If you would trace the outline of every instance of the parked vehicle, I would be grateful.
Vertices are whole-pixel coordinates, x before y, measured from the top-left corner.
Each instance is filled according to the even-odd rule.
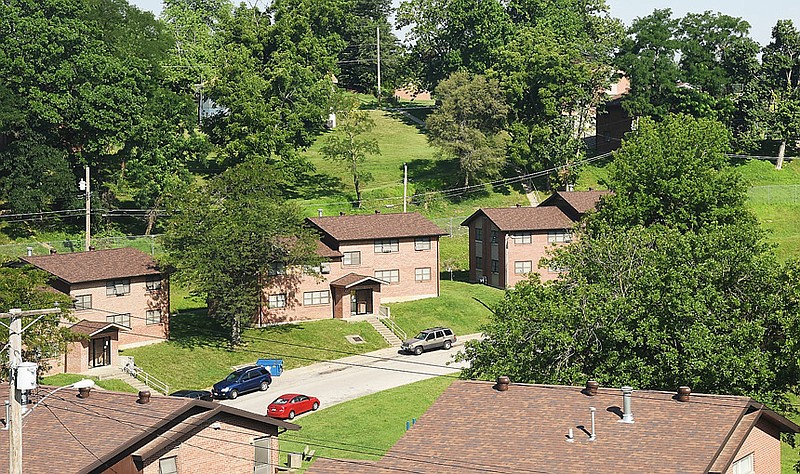
[[[194,399],[206,401],[213,401],[214,399],[210,391],[204,390],[180,390],[169,394],[171,396]]]
[[[423,330],[413,338],[405,340],[401,346],[401,350],[419,355],[426,351],[439,348],[450,349],[457,339],[452,330],[448,328],[438,327]]]
[[[313,411],[317,410],[320,404],[319,399],[299,394],[283,394],[267,406],[267,416],[274,418],[292,420],[295,416],[309,411]]]
[[[249,366],[237,370],[228,375],[225,379],[213,385],[212,394],[215,398],[224,398],[235,399],[241,394],[257,390],[266,391],[272,382],[272,378],[269,371],[265,367]]]

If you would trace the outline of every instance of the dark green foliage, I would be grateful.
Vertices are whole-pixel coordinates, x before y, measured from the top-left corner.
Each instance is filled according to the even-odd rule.
[[[176,268],[175,279],[209,301],[211,314],[230,332],[231,345],[240,344],[242,330],[250,325],[260,308],[261,294],[269,267],[272,263],[280,263],[290,267],[317,263],[315,241],[319,238],[304,226],[299,210],[280,199],[279,179],[268,166],[254,162],[246,162],[229,169],[206,184],[193,187],[177,204],[163,243],[167,251],[167,262]]]

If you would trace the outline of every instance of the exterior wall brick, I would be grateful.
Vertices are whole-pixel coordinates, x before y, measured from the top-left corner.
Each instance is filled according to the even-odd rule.
[[[85,319],[93,321],[108,321],[108,317],[115,314],[130,313],[131,331],[120,331],[120,348],[124,349],[131,346],[163,341],[168,337],[169,299],[168,281],[162,278],[162,289],[158,291],[148,291],[146,287],[147,277],[135,277],[130,279],[130,293],[118,296],[106,296],[106,281],[82,283],[73,285],[69,288],[69,295],[73,297],[84,295],[91,295],[92,301],[92,309],[76,310],[74,314],[79,319]],[[161,310],[161,322],[157,324],[147,324],[146,315],[147,310]]]
[[[143,460],[143,474],[159,474],[159,460],[163,458],[176,457],[177,471],[182,474],[204,474],[222,468],[223,472],[238,473],[253,473],[255,463],[255,448],[253,444],[254,439],[267,436],[262,425],[250,420],[236,418],[229,415],[221,415],[216,420],[209,420],[188,434],[153,456]],[[277,431],[275,428],[271,433],[272,459],[273,469],[269,472],[274,473],[279,461],[279,449]],[[220,429],[215,429],[210,426],[217,420],[220,424]],[[188,421],[193,422],[191,417]]]
[[[373,312],[377,312],[378,306],[382,303],[405,301],[439,296],[439,237],[430,237],[430,250],[415,250],[415,238],[399,239],[398,252],[385,253],[375,252],[374,241],[357,241],[340,243],[337,249],[341,252],[361,252],[361,262],[357,265],[344,265],[340,257],[329,262],[330,273],[315,275],[304,273],[299,268],[289,269],[286,275],[273,276],[263,292],[264,303],[260,320],[255,322],[263,324],[313,319],[327,319],[338,315],[350,316],[350,302],[346,294],[338,302],[329,283],[351,273],[373,277],[381,270],[399,270],[399,281],[380,286],[379,291],[373,291]],[[304,293],[313,291],[330,291],[330,298],[327,304],[304,306]],[[269,295],[286,294],[286,308],[268,308]],[[416,271],[419,267],[430,269],[430,280],[416,281]]]
[[[753,430],[749,433],[742,446],[739,450],[734,458],[734,462],[752,453],[754,462],[754,471],[759,474],[781,474],[781,450],[779,434],[773,425],[763,421],[760,421]],[[733,474],[732,464],[725,473],[727,474]]]

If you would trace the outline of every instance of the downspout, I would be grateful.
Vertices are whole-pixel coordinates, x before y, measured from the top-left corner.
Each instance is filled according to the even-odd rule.
[[[439,297],[440,295],[440,257],[440,242],[441,236],[438,236],[436,240],[436,259],[437,277],[436,281],[437,295],[435,296]]]

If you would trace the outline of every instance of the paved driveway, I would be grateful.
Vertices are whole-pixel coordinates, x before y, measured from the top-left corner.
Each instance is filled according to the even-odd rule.
[[[286,371],[280,377],[274,377],[272,384],[267,392],[255,392],[240,396],[235,400],[224,400],[224,404],[259,414],[265,414],[267,405],[281,394],[288,393],[299,393],[318,397],[321,402],[321,409],[339,403],[381,391],[441,375],[457,374],[461,368],[466,366],[465,362],[456,363],[452,362],[452,357],[462,349],[465,340],[476,339],[478,335],[460,337],[457,342],[450,351],[438,350],[427,352],[419,356],[400,354],[396,348],[385,349],[358,356],[353,356],[329,362],[323,362],[300,368]]]

